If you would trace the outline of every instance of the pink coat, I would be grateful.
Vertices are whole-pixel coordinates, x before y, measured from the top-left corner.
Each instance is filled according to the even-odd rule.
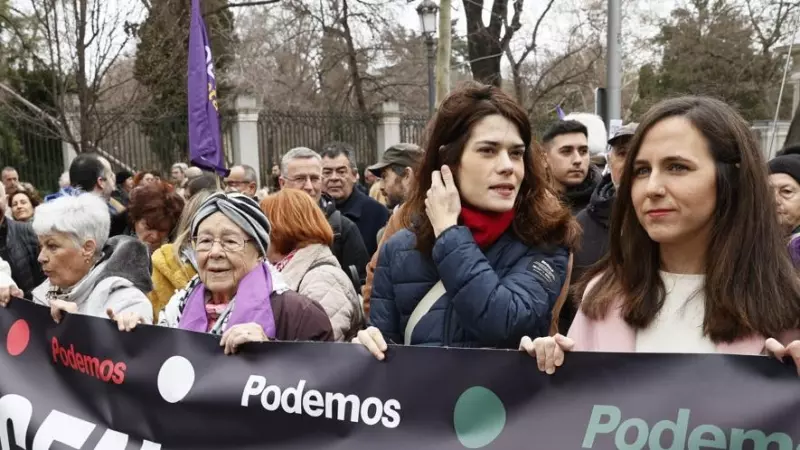
[[[635,352],[636,332],[622,317],[620,309],[621,299],[613,306],[604,319],[598,320],[589,319],[579,310],[568,332],[568,337],[575,341],[575,351],[619,352],[623,353]],[[760,355],[764,353],[765,337],[755,335],[729,343],[720,343],[716,345],[717,353],[744,355]],[[781,334],[777,339],[785,345],[800,338],[800,329]],[[597,280],[593,280],[587,287],[586,292],[589,292]]]

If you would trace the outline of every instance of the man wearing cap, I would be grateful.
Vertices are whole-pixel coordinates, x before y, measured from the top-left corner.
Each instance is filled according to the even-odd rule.
[[[608,141],[610,148],[607,154],[607,172],[602,178],[592,194],[588,204],[576,217],[583,230],[582,240],[579,251],[575,252],[571,280],[577,281],[587,269],[599,261],[608,251],[610,216],[616,192],[616,188],[621,178],[628,147],[636,131],[638,123],[630,123],[618,129]],[[571,292],[573,298],[567,301],[562,309],[560,317],[559,330],[564,333],[568,330],[577,311],[576,304],[582,294]]]
[[[789,253],[796,267],[800,267],[800,155],[790,154],[776,157],[769,161],[769,182],[774,191],[779,221],[787,237]]]
[[[394,214],[405,200],[416,182],[415,169],[425,153],[416,144],[402,143],[393,146],[386,150],[378,163],[367,168],[383,180],[383,189],[393,213],[386,226],[378,232],[378,247],[367,266],[367,279],[362,291],[365,314],[369,317],[369,300],[371,296],[373,277],[382,244],[398,231],[403,228],[400,223],[399,216]]]
[[[382,190],[387,199],[387,206],[394,211],[403,203],[411,188],[415,184],[414,169],[421,159],[423,153],[420,147],[414,144],[406,143],[401,143],[389,147],[384,153],[379,162],[369,167],[368,170],[382,181]]]

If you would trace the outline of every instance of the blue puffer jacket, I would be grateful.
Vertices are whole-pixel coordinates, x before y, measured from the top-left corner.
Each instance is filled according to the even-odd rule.
[[[565,281],[568,262],[568,249],[554,246],[549,250],[525,245],[509,230],[483,253],[466,226],[454,226],[444,231],[437,239],[430,260],[415,249],[416,237],[410,230],[402,230],[390,238],[381,250],[374,277],[370,316],[372,324],[379,329],[387,340],[402,345],[406,325],[415,307],[440,279],[447,291],[418,323],[411,338],[411,345],[496,348],[517,348],[522,337],[527,335],[533,338],[548,335],[552,309]]]

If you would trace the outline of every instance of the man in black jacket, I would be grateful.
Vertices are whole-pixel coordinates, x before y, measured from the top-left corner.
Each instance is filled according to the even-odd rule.
[[[8,263],[11,269],[11,275],[14,282],[25,297],[30,299],[30,292],[45,280],[45,276],[38,261],[39,247],[38,239],[30,223],[17,222],[5,217],[7,201],[4,185],[0,184],[0,257]],[[0,286],[0,289],[8,289],[8,286]]]
[[[607,254],[609,243],[609,229],[611,212],[616,193],[616,187],[619,182],[630,142],[639,124],[632,123],[619,128],[608,142],[610,146],[610,151],[607,155],[607,165],[609,172],[604,176],[592,194],[588,206],[579,213],[576,218],[583,230],[580,250],[575,253],[571,278],[571,285],[576,285],[584,273]],[[559,331],[563,333],[567,332],[577,311],[577,306],[583,293],[571,292],[570,298],[562,309],[559,321]]]
[[[568,204],[574,215],[586,207],[601,177],[600,170],[590,163],[590,157],[588,143],[588,131],[585,125],[577,121],[571,120],[564,120],[555,123],[546,131],[542,138],[547,163],[553,178],[554,184],[564,202]]]
[[[360,231],[368,255],[372,255],[377,249],[377,237],[379,230],[386,225],[389,215],[389,211],[386,207],[355,188],[358,172],[358,167],[355,158],[355,150],[351,145],[340,142],[332,142],[325,145],[320,153],[322,160],[323,173],[322,184],[323,191],[331,197],[336,203],[336,208],[346,217],[353,221]]]
[[[353,222],[337,210],[335,201],[322,193],[322,165],[320,155],[311,149],[303,147],[299,147],[290,150],[281,159],[281,175],[279,181],[281,188],[293,188],[305,191],[319,204],[334,232],[334,239],[332,251],[342,267],[354,282],[358,292],[365,281],[366,275],[366,267],[369,257],[359,230]]]

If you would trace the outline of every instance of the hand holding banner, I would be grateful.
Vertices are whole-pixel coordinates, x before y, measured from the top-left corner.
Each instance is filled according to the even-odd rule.
[[[63,443],[57,448],[163,450],[259,449],[306,450],[335,448],[397,450],[422,449],[457,450],[481,448],[503,450],[538,449],[699,449],[703,448],[795,450],[800,444],[800,382],[793,367],[764,356],[573,353],[552,377],[538,372],[535,359],[522,352],[393,346],[379,362],[363,346],[344,343],[246,343],[235,356],[224,356],[216,336],[145,325],[124,334],[109,320],[68,313],[59,324],[54,323],[47,308],[19,300],[0,310],[0,445],[0,449],[49,448],[52,443]]]

